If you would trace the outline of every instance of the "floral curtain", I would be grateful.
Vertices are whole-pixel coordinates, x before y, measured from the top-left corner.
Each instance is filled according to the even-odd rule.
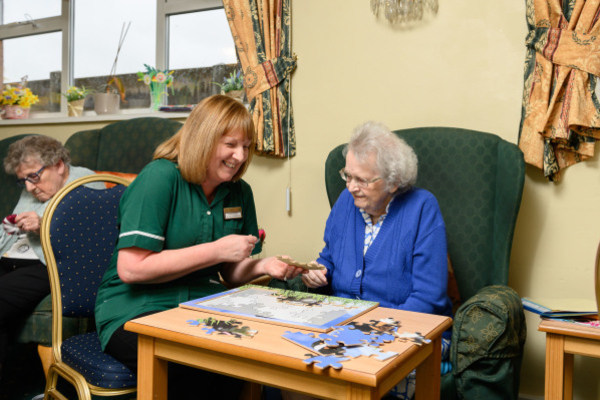
[[[600,104],[595,92],[597,80],[600,75],[600,25],[599,21],[600,0],[525,0],[529,33],[526,40],[527,52],[525,63],[525,76],[519,146],[524,153],[526,162],[543,170],[544,175],[551,181],[559,179],[561,170],[580,161],[588,159],[594,155],[595,140],[600,139]]]
[[[295,134],[290,92],[290,75],[296,66],[296,58],[291,51],[291,17],[290,0],[223,0],[226,13],[244,75],[244,84],[258,136],[256,151],[260,154],[281,157],[294,156],[296,151]]]

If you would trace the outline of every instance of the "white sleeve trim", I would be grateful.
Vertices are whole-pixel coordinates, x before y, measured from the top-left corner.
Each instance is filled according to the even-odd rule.
[[[154,239],[159,240],[164,242],[165,238],[161,236],[156,235],[141,231],[135,230],[136,231],[132,231],[121,233],[118,238],[121,238],[132,235],[139,235]]]

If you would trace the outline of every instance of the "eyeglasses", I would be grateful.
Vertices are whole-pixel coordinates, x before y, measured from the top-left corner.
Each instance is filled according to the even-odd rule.
[[[36,184],[40,182],[41,178],[41,174],[46,167],[47,166],[42,166],[37,172],[28,174],[25,178],[21,178],[16,180],[17,184],[22,187],[25,187],[25,182],[27,181],[31,183]]]
[[[378,177],[368,180],[352,176],[352,175],[346,173],[344,169],[340,169],[339,173],[341,177],[346,183],[347,185],[354,181],[355,185],[360,188],[362,189],[366,188],[370,184],[382,179],[381,177]]]

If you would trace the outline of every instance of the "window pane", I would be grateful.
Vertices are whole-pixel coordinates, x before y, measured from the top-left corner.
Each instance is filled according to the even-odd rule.
[[[2,0],[1,3],[3,7],[3,24],[25,21],[57,16],[61,15],[61,0]]]
[[[205,67],[220,64],[228,64],[237,63],[234,44],[224,9],[218,9],[171,16],[169,20],[169,69],[176,69]]]
[[[132,22],[119,54],[115,74],[135,73],[142,70],[144,63],[153,65],[155,58],[156,18],[156,0],[75,0],[74,65],[74,78],[101,76],[105,77],[110,75],[117,51],[124,23]]]
[[[27,76],[28,86],[39,98],[40,102],[32,107],[32,111],[59,111],[60,105],[61,51],[62,33],[55,33],[43,34],[12,39],[3,40],[4,52],[4,84],[19,84],[23,77]]]
[[[169,20],[169,70],[174,70],[174,80],[173,91],[169,93],[169,105],[196,104],[205,97],[219,93],[220,89],[214,82],[222,82],[223,78],[237,69],[237,58],[231,32],[223,8],[213,10],[203,11],[171,16]]]

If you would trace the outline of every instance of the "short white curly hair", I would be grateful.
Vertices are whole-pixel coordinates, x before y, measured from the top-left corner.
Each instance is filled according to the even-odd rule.
[[[354,132],[348,144],[344,149],[343,153],[344,158],[350,150],[356,158],[362,162],[371,154],[375,154],[376,158],[376,167],[381,177],[386,183],[386,190],[391,191],[393,187],[398,187],[397,193],[401,193],[410,189],[416,183],[418,171],[418,159],[412,148],[402,139],[393,133],[384,125],[378,122],[369,121],[355,128]]]

